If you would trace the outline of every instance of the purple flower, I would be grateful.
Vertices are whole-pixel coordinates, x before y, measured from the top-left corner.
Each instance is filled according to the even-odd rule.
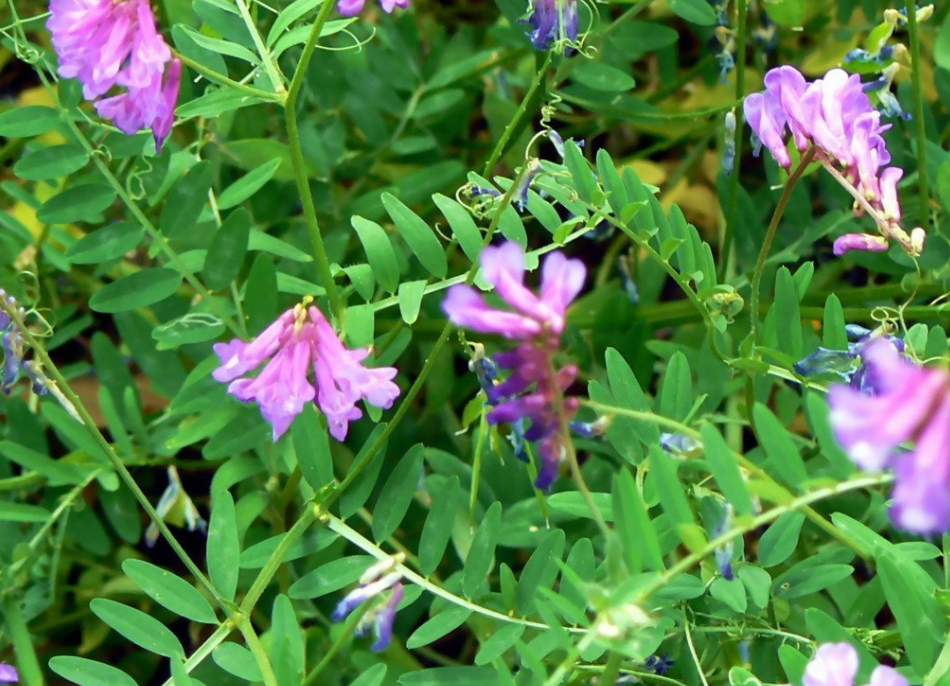
[[[858,651],[849,643],[827,643],[820,646],[806,668],[803,678],[803,686],[855,686],[855,681],[859,667]],[[868,686],[908,686],[908,681],[893,668],[879,664],[873,671]]]
[[[800,152],[813,148],[816,157],[856,199],[855,212],[859,215],[867,212],[875,221],[882,236],[876,237],[847,234],[835,242],[835,255],[841,255],[851,250],[883,251],[887,249],[887,239],[894,239],[910,254],[920,254],[923,242],[923,232],[915,229],[909,236],[900,226],[901,213],[896,187],[903,173],[901,169],[887,166],[892,159],[882,135],[891,125],[881,123],[881,114],[873,107],[858,74],[850,74],[840,69],[832,69],[821,79],[810,82],[792,66],[782,66],[768,72],[765,77],[765,91],[747,96],[744,105],[745,113],[756,139],[766,146],[781,167],[791,168],[791,159],[784,140],[788,132]]]
[[[129,135],[146,128],[152,129],[158,151],[171,129],[181,78],[181,63],[173,57],[170,49],[157,29],[154,16],[148,0],[50,0],[50,17],[47,23],[59,61],[59,75],[68,78],[76,78],[82,83],[84,98],[94,102],[99,115],[113,120],[118,128]],[[98,99],[117,86],[126,91],[103,100]]]
[[[258,403],[265,419],[272,424],[275,442],[286,432],[293,420],[310,401],[315,401],[327,418],[330,432],[339,441],[345,440],[349,422],[361,418],[362,412],[356,405],[361,399],[374,406],[389,409],[400,391],[392,381],[398,371],[394,367],[368,368],[361,364],[369,354],[369,349],[350,350],[344,346],[320,310],[312,306],[299,305],[284,313],[250,344],[236,339],[226,343],[215,344],[214,350],[222,363],[212,374],[218,382],[229,383],[228,392],[241,401]],[[244,378],[245,374],[268,360],[258,377]]]
[[[570,420],[577,408],[577,399],[564,399],[563,394],[576,378],[577,370],[572,364],[556,370],[553,358],[559,346],[567,308],[583,287],[586,271],[581,261],[569,259],[559,252],[550,253],[543,262],[540,296],[524,286],[525,257],[523,250],[515,243],[507,242],[498,247],[486,247],[481,256],[482,273],[485,279],[514,311],[498,309],[488,304],[482,295],[469,285],[458,285],[451,288],[443,304],[443,309],[454,324],[482,333],[498,334],[521,342],[515,349],[495,355],[494,362],[500,368],[510,370],[509,378],[485,389],[490,404],[495,405],[486,418],[491,424],[508,423],[518,427],[524,419],[531,419],[531,426],[523,433],[526,440],[537,441],[542,463],[536,485],[543,489],[548,489],[556,477],[564,451],[564,437],[559,404],[566,420]]]
[[[365,0],[338,0],[337,5],[337,9],[340,14],[344,16],[354,16],[360,13],[363,9],[365,5]],[[409,7],[409,0],[380,0],[380,5],[386,13],[392,13],[395,8],[399,7],[404,9]]]
[[[839,385],[829,391],[828,399],[831,407],[831,422],[838,440],[859,467],[871,471],[892,468],[896,477],[890,514],[897,526],[908,531],[924,534],[944,532],[950,529],[950,395],[950,373],[941,369],[919,367],[902,355],[896,346],[883,339],[875,339],[861,352],[867,368],[868,383],[875,394],[871,395],[849,386]],[[911,450],[901,450],[905,442],[915,445]]]
[[[533,29],[527,34],[537,50],[546,50],[563,45],[565,55],[570,55],[572,51],[570,43],[577,41],[578,33],[578,17],[577,0],[532,0],[530,9],[526,21]]]
[[[19,674],[15,667],[6,663],[0,662],[0,683],[19,683]]]
[[[361,576],[358,587],[345,596],[337,605],[331,617],[335,621],[342,621],[361,605],[367,602],[375,602],[374,607],[370,608],[361,619],[355,633],[359,636],[366,636],[371,629],[377,639],[370,648],[374,652],[382,652],[389,646],[392,637],[393,625],[398,607],[404,596],[404,588],[401,582],[402,575],[397,568],[404,560],[402,554],[383,560],[372,566]]]

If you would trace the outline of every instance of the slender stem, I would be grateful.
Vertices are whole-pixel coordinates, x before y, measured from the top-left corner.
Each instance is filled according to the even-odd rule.
[[[230,635],[234,628],[233,623],[229,620],[218,627],[215,631],[184,663],[185,670],[189,673],[199,666],[207,657],[211,655],[218,646]],[[169,677],[162,686],[175,686],[174,678]]]
[[[480,414],[478,431],[473,459],[472,476],[472,480],[469,501],[469,522],[474,526],[475,522],[482,461],[482,456],[485,440],[489,430],[487,419],[487,407],[483,407]]]
[[[367,602],[351,614],[341,628],[337,637],[315,667],[305,676],[301,686],[315,686],[319,677],[336,656],[341,649],[352,637],[354,632],[372,603]]]
[[[211,69],[205,65],[182,54],[174,50],[174,55],[178,59],[185,65],[194,70],[215,83],[247,93],[249,95],[268,101],[283,102],[285,95],[265,91],[229,78],[229,77]]]
[[[745,95],[745,75],[747,56],[747,0],[736,0],[737,23],[736,46],[737,44],[735,96],[737,103],[735,110],[736,123],[735,134],[735,165],[730,178],[730,191],[727,211],[724,224],[720,253],[720,270],[719,279],[724,280],[729,274],[735,231],[737,222],[740,167],[744,139],[743,130],[744,118],[741,104]]]
[[[696,651],[693,640],[686,608],[684,606],[683,611],[684,633],[690,653],[703,686],[709,686],[699,657]]]
[[[288,140],[296,183],[301,200],[314,255],[314,260],[322,286],[325,288],[331,311],[338,324],[342,322],[345,306],[334,280],[317,216],[301,145],[296,110],[297,101],[303,84],[304,78],[322,30],[335,4],[329,0],[325,0],[310,33],[293,76],[284,106]]]
[[[552,54],[549,50],[547,55],[530,86],[512,120],[506,127],[500,138],[484,166],[482,176],[487,178],[497,164],[514,132],[518,127],[528,108],[537,90],[545,78],[552,59]]]
[[[916,0],[906,0],[906,10],[912,62],[911,66],[914,103],[914,115],[917,144],[916,156],[920,199],[920,220],[923,225],[929,227],[930,205],[927,160],[927,148],[926,125],[924,114],[924,99],[922,87],[922,76],[921,72],[922,62]]]
[[[44,686],[45,682],[29,631],[20,608],[19,599],[9,592],[3,599],[3,615],[8,633],[16,655],[19,673],[24,686]]]
[[[248,615],[253,609],[280,566],[286,553],[290,548],[306,531],[316,519],[320,511],[320,506],[315,504],[308,504],[301,516],[284,536],[260,572],[240,605],[241,612]]]
[[[261,673],[263,682],[267,686],[279,686],[278,682],[269,658],[265,650],[250,621],[249,617],[243,616],[239,623],[238,627]]]
[[[623,657],[621,653],[617,652],[611,652],[598,682],[598,686],[615,686],[616,681],[623,663]]]
[[[811,146],[802,156],[800,163],[790,176],[770,222],[758,257],[751,284],[751,302],[750,317],[752,338],[754,343],[758,343],[760,318],[759,307],[761,281],[771,246],[793,190],[799,179],[815,156],[815,149]]]
[[[285,90],[282,77],[269,51],[263,42],[254,20],[251,16],[245,0],[236,0],[237,7],[260,56],[265,70],[276,92],[281,93]]]
[[[212,595],[226,613],[231,614],[231,604],[223,598],[174,537],[162,518],[155,510],[114,449],[101,432],[79,396],[70,387],[67,380],[52,360],[40,341],[27,326],[17,308],[9,304],[6,299],[0,299],[0,309],[7,314],[42,368],[57,386],[64,399],[71,404],[83,426],[103,452],[115,470],[131,491],[136,499],[174,551],[192,574]]]

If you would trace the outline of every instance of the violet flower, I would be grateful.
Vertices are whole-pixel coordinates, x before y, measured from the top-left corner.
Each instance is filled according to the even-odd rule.
[[[881,114],[872,105],[858,74],[850,75],[842,69],[832,69],[823,78],[810,82],[792,66],[782,66],[768,72],[765,77],[765,91],[747,96],[744,105],[745,115],[758,141],[768,148],[775,160],[786,169],[792,166],[785,139],[788,132],[799,152],[814,149],[815,157],[855,199],[855,210],[858,215],[866,213],[873,218],[881,235],[848,234],[835,241],[835,255],[841,255],[850,250],[887,250],[888,240],[895,240],[908,254],[917,255],[922,251],[925,232],[918,227],[908,235],[900,225],[901,212],[896,187],[903,173],[900,168],[888,167],[891,157],[882,134],[891,127],[881,123]]]
[[[529,13],[524,21],[529,24],[533,29],[527,34],[535,48],[539,50],[546,50],[563,47],[565,55],[569,55],[573,52],[572,43],[576,43],[578,36],[578,13],[577,0],[531,0]]]
[[[222,363],[212,374],[218,382],[229,383],[228,392],[241,401],[258,403],[265,419],[272,424],[274,441],[278,440],[308,403],[314,400],[327,418],[330,434],[340,441],[346,438],[349,422],[362,418],[362,411],[356,405],[361,399],[376,407],[389,409],[400,391],[392,381],[398,372],[394,367],[368,368],[362,365],[370,350],[363,348],[352,350],[345,347],[320,310],[305,303],[285,312],[250,344],[237,339],[213,346]],[[258,377],[249,378],[243,376],[269,359]]]
[[[337,11],[342,15],[348,17],[358,15],[364,8],[366,0],[338,0],[337,5]],[[383,10],[387,13],[392,13],[396,7],[404,9],[409,8],[409,0],[380,0],[380,4]]]
[[[335,621],[342,621],[360,606],[368,602],[375,602],[374,606],[367,611],[360,620],[355,632],[357,636],[364,637],[372,631],[376,638],[371,647],[372,652],[382,652],[389,646],[392,637],[393,625],[398,607],[404,596],[404,588],[401,582],[402,575],[397,568],[404,560],[404,555],[400,554],[379,562],[367,569],[359,580],[359,586],[344,597],[337,605],[331,617]]]
[[[553,357],[559,348],[567,308],[582,289],[587,271],[581,261],[569,259],[559,252],[552,252],[544,259],[540,296],[524,287],[525,256],[520,246],[507,242],[498,247],[487,247],[481,255],[482,275],[513,310],[502,310],[489,305],[478,291],[467,285],[452,286],[443,304],[443,309],[454,324],[480,333],[495,334],[521,342],[515,349],[495,355],[494,361],[498,367],[511,372],[506,380],[487,389],[489,402],[494,406],[487,417],[490,424],[507,423],[514,425],[525,419],[531,419],[531,425],[524,433],[524,439],[538,443],[542,463],[536,483],[538,488],[548,489],[556,478],[564,450],[565,435],[562,420],[570,421],[577,409],[577,399],[564,399],[563,394],[576,378],[577,368],[570,364],[556,371]],[[559,403],[564,414],[562,419],[558,407]]]
[[[852,324],[845,327],[849,342],[846,350],[835,350],[819,347],[794,365],[795,372],[804,377],[820,375],[837,375],[841,381],[849,383],[851,387],[868,395],[876,395],[878,386],[881,382],[877,375],[865,364],[862,355],[866,347],[874,340],[882,340],[893,346],[898,353],[904,353],[904,343],[901,339],[879,331],[872,331],[861,326]]]
[[[854,686],[859,668],[859,660],[857,651],[850,643],[827,643],[820,646],[806,667],[802,682],[804,686]],[[872,672],[868,686],[908,686],[908,681],[898,672],[889,666],[879,665]]]
[[[19,683],[19,675],[16,668],[4,662],[0,662],[0,683]]]
[[[950,531],[950,391],[950,373],[943,369],[919,367],[902,355],[895,346],[882,339],[875,339],[868,344],[862,353],[866,366],[867,383],[873,388],[873,396],[844,384],[832,387],[828,396],[831,412],[830,419],[837,439],[855,463],[864,470],[875,471],[891,467],[896,478],[890,515],[897,527],[922,535]],[[903,444],[914,444],[911,450],[902,450]]]
[[[51,0],[48,26],[59,62],[59,74],[66,78],[76,78],[82,83],[84,97],[92,102],[101,116],[114,120],[115,125],[126,134],[131,135],[147,127],[153,131],[157,151],[171,130],[181,79],[181,63],[173,57],[170,49],[159,32],[148,0]],[[99,100],[116,87],[124,89],[122,93]]]

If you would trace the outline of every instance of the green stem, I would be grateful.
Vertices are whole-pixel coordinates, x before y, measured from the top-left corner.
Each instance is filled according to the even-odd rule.
[[[316,504],[307,504],[303,514],[283,537],[275,550],[267,561],[250,588],[240,606],[241,612],[249,615],[280,566],[286,553],[290,548],[306,531],[316,519],[320,512],[320,506]]]
[[[15,306],[11,306],[5,299],[0,299],[0,310],[4,311],[22,335],[26,344],[49,377],[56,385],[64,398],[71,404],[83,426],[103,452],[115,470],[183,563],[194,576],[212,595],[226,613],[231,614],[231,604],[223,598],[178,542],[165,523],[136,482],[112,446],[103,435],[81,399],[70,387],[67,380],[30,329]]]
[[[239,623],[238,627],[261,673],[263,682],[267,686],[279,686],[272,666],[269,658],[265,650],[250,621],[249,617],[243,616]]]
[[[911,66],[914,103],[914,115],[917,144],[916,156],[920,197],[920,221],[925,226],[929,226],[930,202],[927,163],[927,148],[926,125],[924,114],[924,102],[921,69],[922,61],[916,0],[906,0],[907,25],[909,34],[912,62]]]
[[[264,68],[273,86],[275,92],[280,93],[284,91],[283,79],[269,51],[263,42],[254,20],[251,16],[246,3],[244,0],[236,0],[237,7],[259,54]],[[325,4],[333,4],[329,0],[325,0]]]
[[[175,51],[173,55],[185,65],[209,79],[209,80],[224,86],[238,90],[266,101],[283,102],[285,95],[270,92],[259,89],[229,78],[229,77],[211,69],[203,64]]]
[[[506,147],[514,132],[518,127],[537,91],[544,79],[552,59],[552,54],[549,50],[547,55],[530,86],[512,120],[505,129],[483,168],[482,176],[487,179],[503,154]]]
[[[314,255],[314,260],[321,284],[326,290],[330,308],[337,323],[342,324],[345,307],[333,277],[328,257],[317,217],[315,205],[310,187],[300,139],[296,110],[296,105],[306,72],[320,36],[322,29],[335,5],[329,0],[325,0],[310,33],[293,76],[284,105],[287,132],[295,180],[301,200]]]
[[[27,625],[23,618],[18,599],[11,593],[3,597],[3,613],[8,633],[16,655],[16,663],[22,683],[26,686],[44,686],[45,682]]]
[[[762,277],[771,246],[793,190],[799,179],[815,156],[815,149],[811,146],[802,156],[800,163],[790,176],[770,222],[758,257],[751,284],[751,303],[750,316],[752,339],[754,343],[758,343],[760,318],[759,303]]]
[[[306,676],[301,686],[316,686],[318,678],[335,657],[348,640],[351,640],[356,629],[371,604],[367,602],[351,614],[341,628],[339,634],[319,662]]]
[[[234,628],[230,620],[218,627],[215,631],[184,663],[185,671],[190,673],[202,663],[206,658],[210,656],[219,645],[230,635]],[[176,686],[173,677],[166,680],[162,686]]]
[[[720,267],[719,280],[724,281],[728,277],[737,221],[740,169],[744,138],[743,131],[744,120],[742,104],[745,94],[745,87],[747,16],[747,0],[736,0],[737,24],[736,46],[737,44],[735,93],[737,104],[735,111],[736,122],[735,135],[735,167],[731,173],[729,200],[723,230],[723,235],[720,248]]]

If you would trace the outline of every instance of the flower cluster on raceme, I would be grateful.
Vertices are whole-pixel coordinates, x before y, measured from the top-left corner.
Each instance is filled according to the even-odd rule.
[[[238,339],[214,345],[214,350],[222,363],[212,374],[218,382],[229,383],[228,392],[241,401],[256,403],[267,421],[272,425],[274,442],[284,434],[295,417],[314,399],[327,419],[330,433],[338,440],[345,440],[350,422],[360,418],[363,412],[355,405],[362,399],[374,406],[389,409],[400,392],[393,380],[397,373],[394,367],[368,368],[362,363],[370,353],[369,348],[347,349],[322,312],[307,301],[283,313],[255,339],[248,343]],[[259,366],[268,360],[262,371],[255,377],[244,376]]]
[[[810,82],[797,70],[789,65],[770,70],[765,77],[765,91],[749,95],[744,102],[745,115],[759,142],[767,148],[778,163],[787,169],[793,164],[784,138],[789,131],[796,147],[801,153],[813,148],[816,157],[855,198],[856,214],[867,213],[876,222],[880,235],[848,233],[835,241],[834,252],[839,256],[851,250],[886,251],[892,239],[912,256],[922,252],[925,234],[922,228],[916,228],[908,235],[900,225],[901,213],[897,185],[903,175],[902,168],[890,166],[891,157],[882,134],[891,127],[881,122],[881,113],[873,107],[858,74],[849,74],[841,69],[833,69],[822,78]]]
[[[872,340],[860,354],[865,366],[863,388],[842,385],[832,386],[828,395],[831,422],[837,439],[858,466],[869,472],[892,468],[895,478],[890,515],[897,526],[907,531],[922,534],[944,533],[950,530],[950,373],[942,368],[917,366],[890,341],[882,337]]]
[[[172,129],[175,106],[178,98],[182,67],[157,29],[154,15],[148,0],[51,0],[48,26],[59,62],[58,74],[67,78],[76,78],[82,83],[84,98],[94,102],[100,116],[112,120],[119,129],[129,135],[144,129],[152,129],[158,151]],[[115,87],[122,88],[124,92],[102,98]]]
[[[556,47],[563,47],[565,55],[570,55],[573,50],[570,43],[576,43],[578,36],[578,0],[532,0],[525,22],[533,29],[527,34],[537,50],[546,50]]]
[[[364,8],[366,0],[338,0],[336,7],[338,12],[344,16],[354,16],[360,13]],[[386,13],[392,13],[396,7],[404,9],[409,7],[409,0],[379,0],[381,6]]]
[[[854,686],[859,668],[859,658],[857,650],[850,643],[827,643],[820,646],[806,667],[802,680],[803,686]],[[877,665],[871,674],[868,686],[908,686],[908,681],[897,670],[885,665]]]
[[[578,260],[568,258],[558,250],[547,255],[542,265],[540,294],[535,294],[524,285],[525,257],[523,249],[517,243],[507,242],[499,246],[485,248],[480,259],[482,276],[513,310],[494,308],[477,290],[465,284],[451,287],[442,307],[453,324],[481,333],[496,334],[520,342],[515,349],[497,354],[493,358],[498,367],[511,371],[506,380],[486,386],[487,401],[493,406],[487,417],[490,424],[509,423],[517,427],[528,418],[532,424],[524,433],[524,439],[538,442],[541,463],[536,483],[539,489],[548,489],[556,479],[565,451],[567,424],[577,410],[577,399],[562,396],[578,375],[574,364],[556,369],[554,357],[559,349],[568,307],[583,288],[587,268]]]

